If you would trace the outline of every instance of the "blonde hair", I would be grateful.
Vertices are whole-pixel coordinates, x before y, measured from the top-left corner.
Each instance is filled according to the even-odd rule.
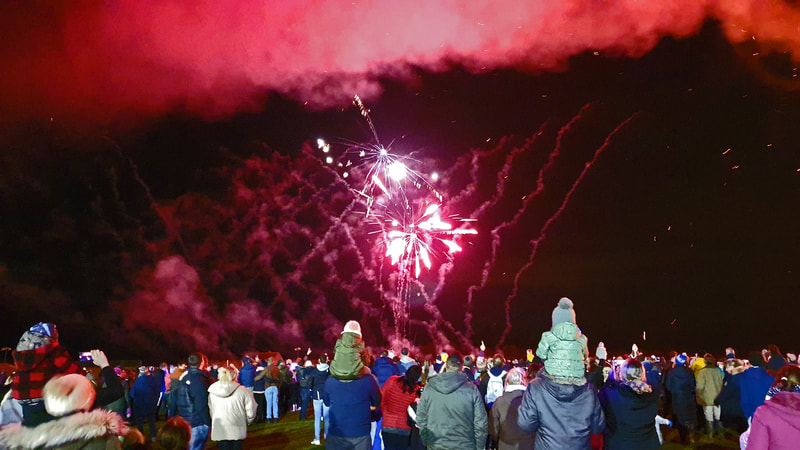
[[[233,375],[230,369],[226,367],[220,367],[218,370],[218,375],[217,377],[218,381],[223,382],[232,382],[233,380]]]
[[[78,374],[56,375],[44,385],[42,396],[45,403],[45,408],[50,415],[57,417],[78,411],[87,410],[91,408],[96,397],[96,392],[90,381],[85,376]]]

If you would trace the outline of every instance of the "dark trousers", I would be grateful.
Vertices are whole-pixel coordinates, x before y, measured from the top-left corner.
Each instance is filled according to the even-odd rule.
[[[410,429],[408,434],[402,434],[398,433],[388,432],[384,429],[382,433],[382,436],[385,450],[405,450],[409,449],[410,445]]]
[[[266,398],[264,392],[255,392],[254,395],[257,405],[256,418],[256,422],[263,422],[266,417]]]
[[[300,420],[306,420],[307,409],[311,398],[311,390],[307,388],[300,388],[299,396],[300,398]]]
[[[221,450],[243,450],[243,440],[223,440],[217,442],[217,447]]]
[[[134,418],[136,425],[137,429],[144,434],[144,429],[143,429],[145,421],[148,423],[151,438],[155,438],[157,433],[155,414],[136,414]]]
[[[281,384],[279,387],[279,393],[278,397],[279,411],[280,417],[284,417],[289,410],[290,393],[291,389],[289,384]]]
[[[325,448],[329,450],[371,450],[372,446],[371,440],[369,435],[355,438],[348,438],[330,435],[327,436],[325,443]]]

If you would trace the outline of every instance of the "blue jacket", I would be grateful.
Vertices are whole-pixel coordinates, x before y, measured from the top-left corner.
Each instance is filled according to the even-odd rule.
[[[249,362],[245,362],[242,368],[239,372],[238,379],[239,384],[245,387],[254,387],[254,380],[256,369],[254,365]]]
[[[266,386],[266,377],[264,377],[259,380],[254,380],[253,384],[254,392],[265,392]],[[266,370],[266,362],[262,362],[260,367],[256,368],[255,374],[256,376],[261,372],[257,369]]]
[[[389,357],[378,357],[375,361],[372,367],[372,372],[377,378],[380,387],[383,387],[384,383],[392,376],[399,375],[398,368]]]
[[[755,365],[741,373],[734,375],[730,380],[738,386],[741,394],[741,402],[742,410],[746,418],[751,418],[755,412],[756,408],[764,403],[767,392],[774,382],[774,378],[763,369]]]
[[[160,387],[157,379],[152,375],[140,375],[135,381],[129,393],[133,402],[132,411],[135,416],[148,416],[155,413],[160,391]]]
[[[177,414],[184,418],[192,427],[203,425],[211,425],[211,421],[208,404],[208,392],[207,390],[211,383],[210,378],[202,371],[196,368],[190,367],[181,377],[179,380],[173,380],[171,384],[170,411],[174,411],[173,415]]]
[[[371,406],[379,408],[381,401],[381,393],[376,378],[371,375],[365,375],[360,378],[353,380],[339,380],[333,377],[328,377],[325,384],[325,390],[323,398],[325,405],[330,407],[329,412],[330,423],[325,423],[326,427],[330,425],[329,435],[348,438],[356,438],[370,435],[372,416]]]
[[[677,365],[667,372],[665,387],[672,394],[673,411],[676,417],[676,422],[683,425],[697,425],[696,381],[692,370],[682,365]]]

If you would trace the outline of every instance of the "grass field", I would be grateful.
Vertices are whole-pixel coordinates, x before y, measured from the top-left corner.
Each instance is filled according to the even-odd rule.
[[[248,436],[244,444],[244,449],[273,450],[323,449],[325,445],[315,446],[310,444],[314,437],[313,411],[310,407],[308,412],[309,420],[299,421],[299,412],[290,412],[276,424],[253,424],[248,429]],[[680,445],[677,429],[662,428],[665,440],[661,448],[667,450],[690,449],[706,450],[727,449],[739,449],[738,436],[729,432],[722,438],[709,439],[698,434],[695,444],[687,446]],[[214,442],[210,441],[207,448],[212,449],[217,448]],[[158,426],[164,425],[161,421]]]

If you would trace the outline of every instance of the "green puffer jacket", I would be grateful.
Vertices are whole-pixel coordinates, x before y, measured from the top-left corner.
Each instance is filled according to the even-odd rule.
[[[548,374],[557,377],[564,377],[579,378],[584,376],[586,365],[588,361],[588,339],[578,331],[577,325],[571,322],[557,323],[549,332],[544,332],[538,345],[536,355],[544,361],[544,367]]]
[[[477,388],[461,370],[457,372],[446,372],[430,378],[422,393],[417,411],[417,422],[422,440],[429,450],[453,449],[464,450],[472,449],[481,450],[485,448],[488,431],[488,419],[483,400]]]
[[[350,332],[344,332],[335,344],[334,351],[334,358],[330,364],[330,370],[331,376],[340,380],[354,380],[360,377],[362,368],[365,366],[365,345],[361,337],[354,333]]]

